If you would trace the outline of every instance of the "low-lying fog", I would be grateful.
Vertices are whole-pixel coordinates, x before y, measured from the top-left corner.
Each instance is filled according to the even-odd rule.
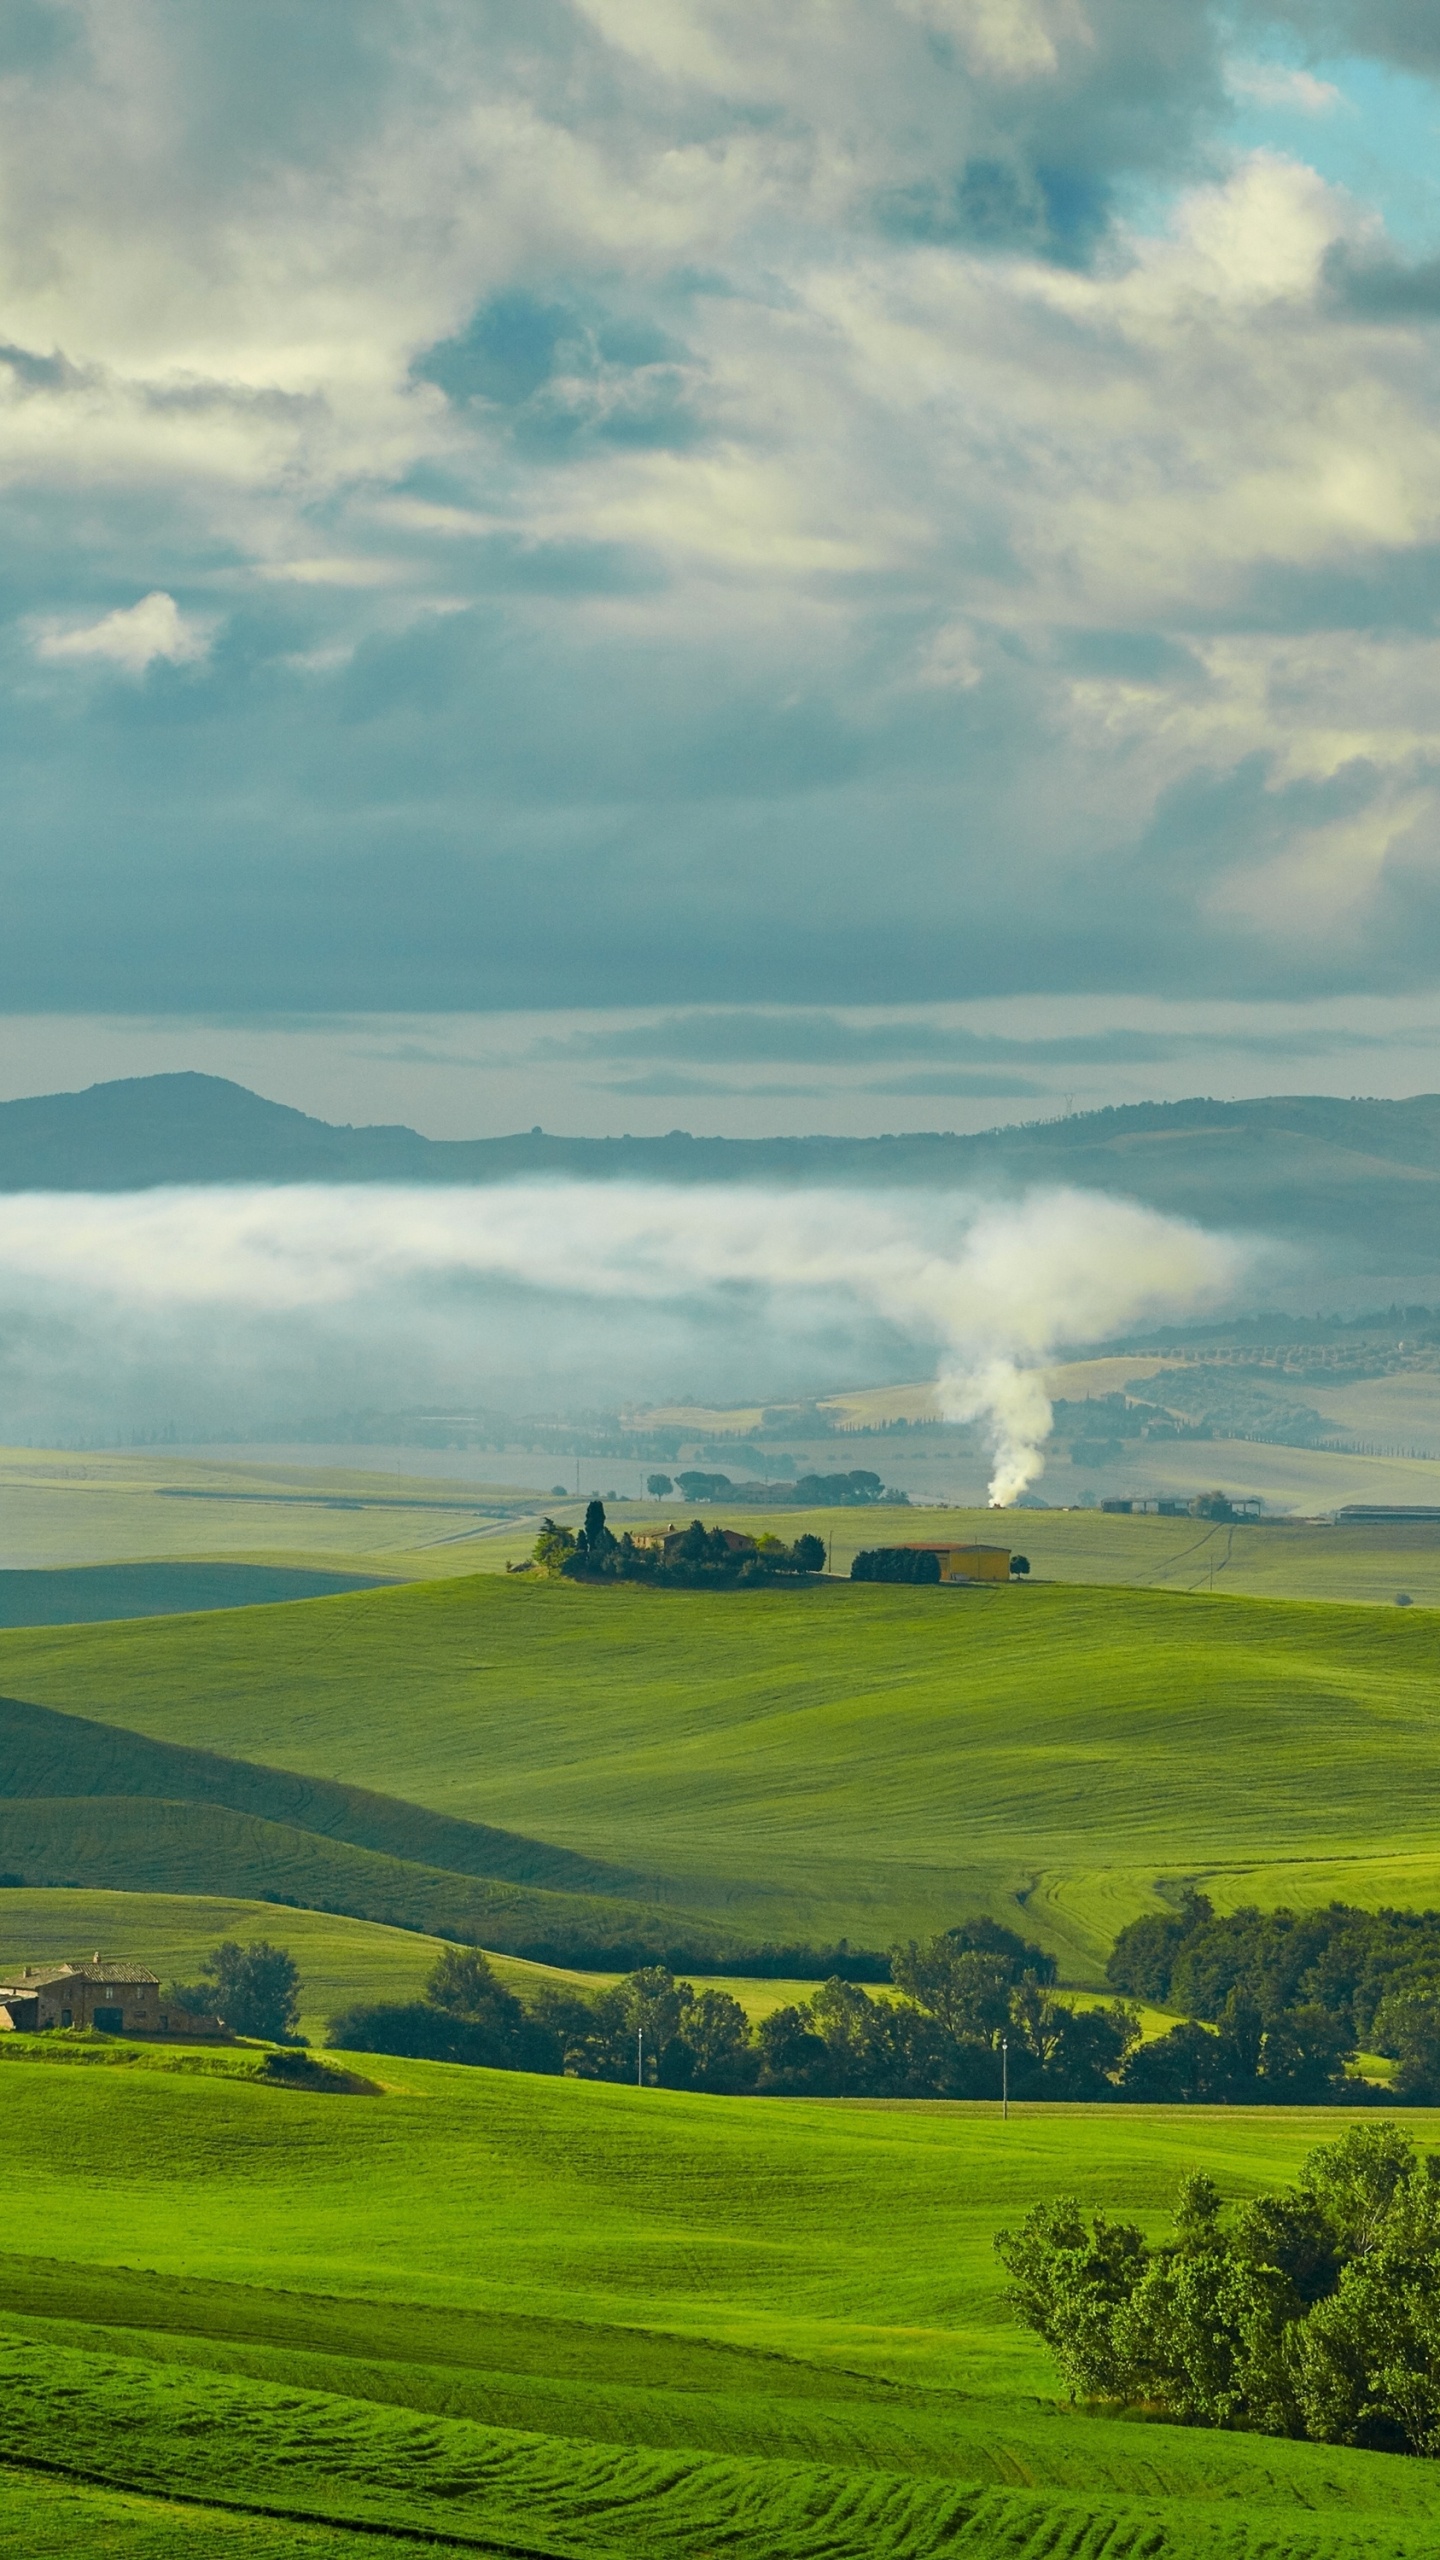
[[[1046,1188],[1004,1203],[964,1196],[531,1182],[469,1190],[368,1185],[156,1189],[132,1194],[26,1194],[0,1202],[0,1439],[94,1444],[169,1427],[181,1437],[295,1438],[336,1413],[484,1407],[513,1413],[682,1401],[778,1400],[934,1369],[946,1415],[980,1424],[993,1455],[992,1493],[1009,1500],[1040,1474],[1051,1415],[1037,1373],[1064,1350],[1142,1325],[1202,1312],[1229,1299],[1254,1257],[1247,1246],[1105,1194]]]

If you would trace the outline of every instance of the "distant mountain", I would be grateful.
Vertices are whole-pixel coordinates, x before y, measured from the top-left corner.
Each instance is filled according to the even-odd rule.
[[[694,1181],[1002,1189],[1048,1181],[1123,1192],[1170,1213],[1271,1233],[1328,1252],[1354,1271],[1440,1271],[1440,1094],[1378,1102],[1309,1096],[1131,1105],[967,1136],[925,1133],[875,1138],[565,1138],[539,1133],[466,1141],[432,1141],[403,1126],[335,1127],[222,1079],[188,1072],[100,1084],[88,1090],[0,1104],[0,1189],[123,1190],[167,1183],[396,1181],[490,1183],[523,1175]]]

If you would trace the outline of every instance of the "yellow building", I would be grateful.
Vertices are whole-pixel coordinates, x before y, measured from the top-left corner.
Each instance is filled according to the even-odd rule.
[[[940,1582],[1009,1582],[1012,1551],[997,1546],[983,1545],[955,1545],[939,1542],[907,1542],[907,1551],[934,1554],[938,1560]]]

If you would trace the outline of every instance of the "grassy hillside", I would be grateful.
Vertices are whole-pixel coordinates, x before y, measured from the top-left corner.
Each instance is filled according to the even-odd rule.
[[[745,1940],[670,1907],[639,1878],[551,1845],[350,1787],[179,1746],[21,1701],[0,1698],[0,1871],[25,1883],[254,1896],[471,1940],[544,1959],[625,1966],[663,1958],[713,1969],[744,1958]]]
[[[98,1948],[111,1957],[148,1963],[164,1980],[193,1980],[206,1954],[220,1939],[265,1937],[288,1946],[300,1970],[302,1999],[301,2031],[322,2039],[328,2018],[358,2001],[408,2000],[417,1997],[443,1942],[406,1931],[306,1909],[284,1909],[249,1899],[124,1891],[7,1889],[0,1892],[0,1966],[83,1956]],[[541,1970],[501,1958],[507,1973],[523,1981]]]
[[[0,1450],[0,1544],[15,1578],[0,1574],[0,1625],[224,1604],[223,1568],[412,1580],[503,1570],[529,1555],[544,1508],[576,1520],[580,1512],[543,1491],[555,1460],[536,1460],[536,1495],[369,1470],[155,1455]],[[1440,1541],[1433,1528],[1341,1529],[1300,1517],[1197,1540],[1187,1521],[1119,1518],[1089,1510],[995,1514],[954,1505],[965,1474],[983,1481],[983,1455],[935,1469],[932,1452],[917,1479],[944,1487],[946,1504],[894,1512],[706,1512],[751,1528],[814,1531],[832,1545],[834,1570],[843,1577],[858,1546],[894,1537],[998,1538],[1031,1554],[1037,1572],[1067,1580],[1206,1588],[1213,1565],[1217,1586],[1271,1595],[1393,1602],[1396,1589],[1440,1607]],[[1354,1500],[1440,1503],[1440,1463],[1219,1442],[1133,1444],[1115,1490],[1189,1492],[1219,1484],[1310,1513]],[[830,1468],[869,1464],[916,1490],[915,1452],[858,1438],[818,1443],[815,1462]],[[1075,1498],[1083,1480],[1057,1451],[1043,1486],[1058,1504]],[[668,1520],[677,1506],[634,1502],[616,1508],[620,1526]],[[1145,1367],[1135,1361],[1091,1364],[1102,1386]],[[185,1576],[205,1571],[216,1577],[194,1601],[186,1596]],[[125,1568],[107,1609],[104,1567]],[[258,1580],[233,1597],[262,1597]]]
[[[1217,1867],[1276,1869],[1430,1855],[1440,1803],[1440,1739],[1432,1710],[1440,1658],[1436,1616],[1155,1591],[1047,1586],[935,1593],[853,1585],[722,1595],[583,1588],[482,1577],[276,1609],[0,1636],[0,1687],[167,1740],[377,1790],[461,1820],[497,1824],[632,1874],[643,1867],[678,1904],[763,1936],[876,1942],[1017,1898],[1078,1979],[1093,1979],[1115,1925],[1150,1899],[1155,1881]]]
[[[1345,2118],[1292,2111],[1030,2110],[1001,2125],[994,2110],[717,2101],[407,2064],[382,2064],[383,2098],[321,2098],[224,2076],[41,2067],[6,2065],[0,2160],[10,2206],[0,2272],[0,2458],[59,2452],[141,2501],[179,2492],[209,2506],[338,2520],[535,2553],[694,2555],[723,2547],[739,2560],[925,2560],[930,2552],[1199,2560],[1419,2560],[1440,2535],[1440,2476],[1432,2465],[1287,2443],[1065,2416],[1045,2354],[1004,2310],[991,2236],[1057,2188],[1161,2230],[1182,2168],[1204,2165],[1232,2197],[1284,2180]],[[21,2470],[0,2474],[0,2529],[18,2550],[53,2493]],[[132,2508],[118,2518],[116,2551],[164,2555],[173,2518]]]
[[[372,2553],[393,2560],[395,2542],[344,2528],[310,2527],[207,2505],[201,2509],[160,2495],[146,2496],[11,2466],[0,2466],[0,2532],[26,2560],[74,2560],[77,2553],[102,2560],[197,2560],[201,2550],[205,2560],[367,2560]]]
[[[373,1586],[375,1577],[328,1573],[301,1567],[257,1566],[231,1562],[159,1563],[43,1569],[0,1569],[0,1626],[92,1623],[321,1597]]]
[[[300,1971],[300,2032],[320,2042],[331,2017],[358,2002],[408,2001],[417,1997],[445,1942],[421,1933],[320,1911],[236,1897],[105,1889],[0,1888],[0,1965],[77,1957],[99,1948],[112,1957],[146,1962],[165,1979],[193,1981],[208,1951],[223,1938],[266,1938],[290,1950]],[[619,1978],[614,1972],[547,1966],[490,1946],[488,1958],[503,1982],[522,1997],[546,1985],[593,1990]],[[754,2019],[813,1992],[814,1983],[782,1978],[706,1976],[738,1999]],[[1171,2022],[1159,2012],[1146,2010],[1147,2032],[1161,2032]]]
[[[201,1459],[160,1452],[77,1452],[0,1449],[0,1548],[9,1567],[26,1570],[203,1560],[386,1577],[444,1576],[485,1563],[496,1569],[530,1549],[555,1462],[536,1461],[536,1494],[426,1476],[388,1475],[360,1464],[338,1467],[267,1463],[229,1452]]]
[[[0,1697],[0,1797],[129,1796],[214,1805],[395,1859],[473,1876],[569,1892],[623,1892],[638,1880],[629,1872],[552,1845],[310,1774],[303,1775],[156,1739],[98,1721],[67,1716],[23,1700]]]
[[[833,1573],[844,1576],[859,1548],[890,1542],[948,1538],[999,1543],[1028,1555],[1035,1577],[1063,1582],[1178,1591],[1223,1591],[1262,1597],[1369,1603],[1390,1607],[1403,1589],[1418,1606],[1440,1607],[1440,1522],[1365,1525],[1296,1518],[1227,1525],[1181,1519],[1107,1514],[1096,1509],[1016,1511],[938,1509],[916,1504],[899,1515],[883,1511],[743,1515],[737,1510],[716,1511],[715,1516],[754,1529],[783,1520],[786,1536],[810,1529],[829,1541]],[[1197,1489],[1224,1482],[1234,1491],[1250,1479],[1223,1472],[1214,1444],[1192,1444]],[[1413,1499],[1440,1504],[1440,1467]],[[1312,1452],[1284,1451],[1267,1455],[1308,1460]]]
[[[0,1800],[0,1871],[34,1885],[79,1884],[116,1890],[246,1897],[371,1920],[397,1930],[433,1932],[499,1949],[624,1968],[666,1959],[713,1969],[743,1959],[743,1942],[674,1913],[617,1901],[549,1893],[396,1860],[219,1807],[141,1798],[78,1797]]]

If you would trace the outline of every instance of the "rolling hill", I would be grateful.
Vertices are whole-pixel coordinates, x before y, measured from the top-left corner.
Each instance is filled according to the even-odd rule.
[[[1311,2146],[1344,2128],[1341,2113],[1032,2109],[1002,2125],[995,2110],[720,2101],[416,2064],[383,2064],[380,2097],[317,2097],[220,2070],[88,2068],[81,2050],[69,2069],[7,2055],[0,2139],[8,2212],[0,2278],[0,2539],[32,2556],[68,2516],[73,2548],[150,2560],[201,2547],[225,2553],[241,2519],[246,2550],[306,2553],[327,2525],[351,2555],[407,2541],[567,2560],[927,2560],[946,2551],[997,2560],[1423,2560],[1440,2533],[1440,2478],[1433,2465],[1351,2450],[1064,2413],[1045,2351],[1006,2312],[992,2234],[1059,2189],[1163,2231],[1182,2170],[1203,2166],[1233,2198],[1291,2179]]]
[[[1432,1708],[1440,1666],[1440,1617],[1355,1607],[1063,1584],[937,1593],[856,1584],[720,1595],[581,1588],[480,1576],[278,1608],[0,1635],[0,1681],[13,1697],[6,1789],[172,1797],[194,1786],[232,1810],[427,1864],[509,1860],[512,1883],[551,1891],[561,1874],[630,1927],[636,1910],[691,1916],[735,1940],[881,1945],[981,1909],[1021,1912],[1077,1982],[1096,1981],[1115,1928],[1183,1876],[1265,1870],[1271,1889],[1304,1901],[1308,1868],[1368,1901],[1403,1867],[1408,1896],[1440,1901],[1440,1736]],[[49,1747],[37,1705],[84,1722],[85,1751]],[[105,1776],[105,1728],[117,1728],[113,1776]],[[264,1890],[252,1862],[243,1889]]]
[[[642,1900],[649,1881],[536,1841],[330,1782],[177,1746],[18,1701],[0,1699],[0,1872],[30,1886],[73,1885],[169,1893],[250,1896],[473,1942],[551,1962],[581,1961],[620,1968],[668,1957],[721,1970],[746,1952],[732,1933]]]
[[[97,1564],[67,1569],[0,1568],[0,1627],[102,1622],[329,1596],[345,1591],[375,1587],[379,1577],[328,1572],[305,1567],[263,1566],[231,1561],[199,1563],[169,1560],[155,1563]]]

